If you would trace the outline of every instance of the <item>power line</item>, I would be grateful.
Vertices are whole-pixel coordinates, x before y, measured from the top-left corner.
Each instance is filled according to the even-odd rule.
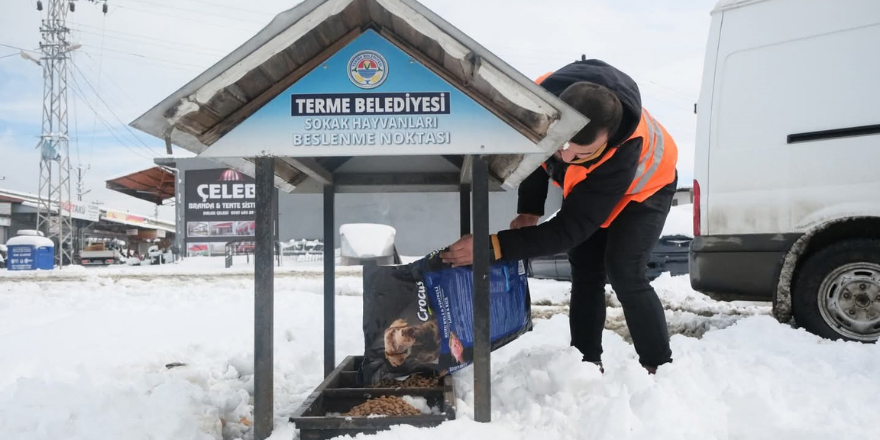
[[[108,131],[108,132],[119,144],[128,149],[133,153],[145,159],[151,160],[156,156],[150,157],[146,156],[138,150],[134,149],[125,142],[121,140],[112,127],[99,113],[84,96],[85,95],[78,83],[75,76],[73,78],[72,76],[74,88],[73,87],[74,92],[92,111],[96,117]]]
[[[77,110],[76,101],[74,98],[73,103],[73,109],[74,131],[74,142],[76,150],[78,166],[82,165],[80,150],[78,139],[79,135],[78,130],[78,125]]]
[[[83,101],[96,116],[97,120],[105,127],[107,131],[118,143],[120,145],[128,149],[133,153],[145,159],[152,160],[155,156],[147,156],[139,150],[132,148],[127,141],[122,140],[119,136],[116,131],[108,121],[98,113],[98,112],[88,101],[85,97],[81,87],[80,87],[75,79],[74,79],[73,83],[75,87],[73,89],[76,96],[83,100]]]
[[[130,104],[137,106],[137,102],[121,87],[115,81],[112,75],[104,78],[109,81],[120,93],[123,96],[127,99]],[[88,52],[83,52],[88,58],[97,64],[99,68],[98,75],[100,79],[100,75],[101,63],[97,62]],[[85,63],[85,67],[90,71],[94,73],[94,70]],[[99,79],[98,84],[100,85],[104,83]]]
[[[98,30],[108,33],[120,35],[125,35],[141,39],[157,41],[170,44],[176,46],[187,46],[199,49],[213,51],[214,49],[210,47],[197,45],[170,40],[167,40],[145,35],[126,32],[109,29],[104,29],[86,24],[73,22],[76,26]],[[73,29],[84,33],[81,29],[75,28]]]
[[[17,50],[31,52],[36,53],[40,53],[39,51],[27,49],[16,46],[0,43],[0,46],[9,48]]]
[[[276,14],[269,12],[258,11],[249,9],[240,8],[226,4],[222,3],[211,2],[203,0],[185,0],[188,1],[204,4],[212,6],[217,6],[226,9],[234,10],[256,14],[270,16],[275,16]]]
[[[145,55],[141,54],[117,49],[105,48],[104,50],[111,52],[123,54],[137,57],[147,59],[149,59],[171,63],[179,65],[192,67],[194,68],[201,69],[205,66],[193,65],[195,64],[182,63],[178,61],[174,60]]]
[[[179,47],[180,45],[176,44],[172,45],[172,43],[162,43],[163,40],[149,41],[149,38],[140,39],[115,35],[114,40],[124,40],[133,42],[139,45],[144,44],[174,51],[206,55],[216,57],[221,57],[227,54],[219,51],[210,51],[192,50]],[[103,35],[98,33],[80,29],[73,29],[78,33],[99,36],[103,39]]]
[[[190,72],[203,70],[203,67],[185,66],[177,64],[170,64],[147,61],[143,58],[136,59],[125,57],[110,55],[104,55],[104,58],[106,58],[123,61],[134,62],[141,67],[147,65],[170,69]],[[96,54],[85,51],[81,51],[84,53]]]
[[[131,137],[141,144],[143,149],[155,157],[160,156],[153,149],[134,133],[132,129],[121,119],[98,93],[89,81],[74,63],[72,63],[82,79],[84,80],[95,95],[95,96],[107,109],[116,120],[126,131]],[[74,74],[74,80],[76,77]]]
[[[129,134],[139,142],[149,151],[153,154],[156,154],[151,149],[151,147],[135,134],[133,130],[120,118],[100,95],[75,62],[71,58],[71,64],[74,68],[74,72],[79,73],[80,76],[86,83],[93,92],[98,100],[101,101],[114,118],[124,127]],[[73,77],[76,78],[75,74]]]
[[[130,6],[125,6],[117,5],[116,8],[124,9],[168,17],[181,20],[199,23],[226,29],[235,29],[252,33],[255,29],[243,28],[229,25],[194,19],[187,17],[182,17],[178,15],[167,14],[160,12],[144,9],[134,8]]]
[[[106,14],[102,15],[101,34],[101,43],[99,60],[98,65],[98,81],[100,87],[104,53],[106,31]],[[89,145],[89,164],[90,164],[94,150],[94,143],[96,131],[96,126],[97,116],[93,117],[92,137],[92,141]],[[85,56],[92,57],[87,52]]]
[[[134,106],[138,106],[138,103],[127,93],[123,87],[122,87],[114,80],[112,76],[107,76],[105,79],[117,90],[121,93],[119,94],[124,97],[128,102]],[[87,52],[83,52],[88,58],[97,63],[93,57]],[[85,68],[90,70],[91,72],[95,72],[89,66],[88,64],[84,64]],[[93,134],[94,137],[94,131]]]
[[[263,25],[267,23],[264,21],[259,21],[238,17],[231,17],[227,15],[220,14],[204,11],[206,10],[197,10],[177,7],[166,4],[157,3],[144,0],[124,0],[148,5],[157,6],[163,8],[177,10],[185,12],[195,13],[201,16],[212,16],[238,22],[243,21]]]

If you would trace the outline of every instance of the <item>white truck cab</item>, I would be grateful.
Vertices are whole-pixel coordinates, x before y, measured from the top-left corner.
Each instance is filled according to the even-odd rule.
[[[822,337],[870,342],[880,338],[880,106],[880,0],[721,0],[712,13],[699,103],[695,163],[694,239],[690,254],[691,285],[698,290],[720,299],[773,300],[775,317],[782,322],[791,321]]]

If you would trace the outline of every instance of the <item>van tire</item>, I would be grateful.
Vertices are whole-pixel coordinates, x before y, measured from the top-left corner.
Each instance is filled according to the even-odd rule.
[[[880,240],[860,239],[851,239],[831,245],[810,256],[798,270],[793,289],[793,313],[797,324],[812,333],[827,339],[875,343],[880,332]],[[868,331],[860,331],[851,325],[870,323]],[[820,304],[820,289],[824,292],[821,297],[826,299]],[[844,293],[848,299],[843,299]]]

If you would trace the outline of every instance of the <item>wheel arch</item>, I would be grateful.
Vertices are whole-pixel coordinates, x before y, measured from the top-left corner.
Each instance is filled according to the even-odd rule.
[[[773,315],[779,322],[790,322],[792,318],[792,287],[798,271],[804,261],[816,252],[833,243],[848,239],[880,239],[880,217],[872,216],[861,216],[857,217],[840,218],[823,223],[810,229],[794,243],[783,259],[773,303]]]

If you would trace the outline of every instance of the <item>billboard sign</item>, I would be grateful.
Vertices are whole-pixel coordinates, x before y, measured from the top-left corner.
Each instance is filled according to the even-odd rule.
[[[73,201],[69,202],[63,202],[61,205],[62,209],[65,213],[69,212],[72,218],[96,222],[100,221],[100,207],[96,204],[77,201]]]
[[[247,157],[264,154],[295,157],[320,156],[470,154],[531,154],[543,152],[537,145],[477,102],[373,30],[368,30],[272,100],[199,155],[207,157]]]
[[[191,247],[200,250],[193,254],[217,254],[219,249],[229,240],[255,236],[255,184],[253,178],[232,169],[223,169],[193,170],[185,171],[185,201],[186,243],[201,243],[206,246]]]

